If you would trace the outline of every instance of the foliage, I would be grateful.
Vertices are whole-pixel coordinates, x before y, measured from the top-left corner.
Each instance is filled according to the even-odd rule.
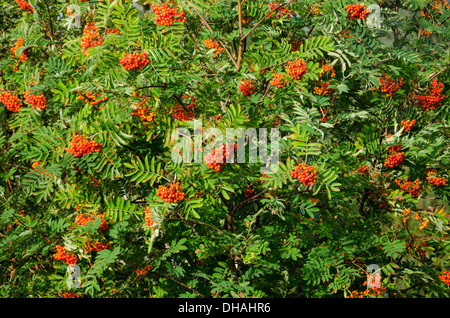
[[[290,297],[449,297],[448,281],[441,278],[449,266],[448,212],[450,151],[449,72],[450,4],[441,0],[381,1],[379,29],[367,22],[371,15],[347,19],[349,0],[326,1],[299,0],[282,2],[248,0],[172,1],[165,12],[160,1],[29,1],[33,12],[22,1],[2,0],[0,7],[0,227],[0,296],[5,297]],[[279,129],[279,160],[266,170],[265,162],[229,163],[212,170],[204,161],[174,162],[172,135],[182,129],[193,132],[197,121],[225,135],[226,129]],[[76,257],[81,285],[73,289],[67,263],[54,257],[57,244]],[[371,263],[380,267],[382,293],[373,293],[367,283]],[[301,163],[316,174],[305,186],[291,174]],[[7,93],[21,99],[18,107]],[[416,120],[411,127],[401,123],[406,120]],[[203,139],[200,146],[205,149],[210,139]],[[385,164],[389,155],[402,154]],[[77,146],[77,157],[67,150]],[[269,138],[267,150],[276,142]],[[366,8],[378,2],[365,1]]]

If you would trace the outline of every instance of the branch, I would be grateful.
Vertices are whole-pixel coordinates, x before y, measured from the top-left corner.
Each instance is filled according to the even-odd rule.
[[[210,224],[199,221],[182,218],[181,217],[179,218],[167,218],[164,220],[173,221],[180,221],[189,222],[202,225],[207,226],[216,230],[221,233],[223,233],[224,232],[220,229]]]
[[[293,2],[295,0],[291,0],[283,4],[282,4],[272,10],[271,10],[252,27],[240,40],[243,41],[246,37],[250,35],[250,33],[254,31],[265,19],[275,11],[279,9],[280,8],[287,6]]]
[[[244,41],[243,34],[242,12],[242,5],[241,0],[237,0],[238,19],[239,35],[239,43],[237,55],[237,60],[236,71],[239,71],[241,65],[243,50],[243,45]]]
[[[195,12],[196,12],[200,19],[202,24],[206,28],[210,31],[213,32],[212,28],[210,26],[204,18],[198,11],[192,3],[191,4]],[[226,47],[224,43],[219,39],[217,39],[228,55],[235,66],[237,69],[238,67],[238,65],[229,51]],[[190,2],[189,0],[188,2]]]
[[[204,298],[206,298],[207,297],[195,289],[192,288],[181,282],[176,280],[173,278],[169,276],[164,275],[153,272],[150,272],[150,274],[156,276],[160,278],[163,278],[168,279],[182,286],[187,289]]]

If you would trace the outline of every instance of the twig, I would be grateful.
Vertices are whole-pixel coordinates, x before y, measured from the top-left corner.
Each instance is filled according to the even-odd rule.
[[[275,11],[279,9],[280,8],[287,6],[292,2],[295,0],[291,0],[283,4],[282,4],[272,10],[271,10],[252,27],[241,39],[242,40],[243,40],[248,36],[270,15]]]
[[[187,289],[204,298],[206,298],[206,296],[201,293],[195,289],[194,289],[183,283],[169,276],[164,275],[153,272],[150,272],[151,275],[154,275],[158,277],[168,279],[182,286]]]
[[[189,1],[187,2],[190,2],[193,7],[194,11],[196,12],[200,19],[203,26],[207,28],[209,31],[213,32],[212,28],[210,26],[203,16],[199,13],[196,7]],[[219,39],[217,39],[228,55],[235,66],[237,69],[238,67],[238,66],[235,60],[232,55],[227,48],[223,42]]]

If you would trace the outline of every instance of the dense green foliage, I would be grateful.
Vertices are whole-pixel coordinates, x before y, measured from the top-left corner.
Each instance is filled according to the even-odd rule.
[[[129,1],[29,0],[33,13],[23,9],[25,1],[1,0],[0,7],[0,125],[0,297],[66,297],[70,291],[82,297],[336,297],[358,296],[371,297],[449,297],[449,281],[442,277],[449,265],[448,213],[450,152],[450,121],[449,98],[445,96],[450,84],[450,6],[444,1],[410,0],[380,1],[380,28],[370,25],[369,18],[349,19],[346,7],[354,3],[347,0],[326,1],[292,0],[281,4],[254,0],[187,0],[169,4],[184,12],[186,19],[166,26],[156,24],[154,6],[163,2],[149,1],[136,5]],[[280,158],[274,173],[261,174],[264,163],[228,163],[216,172],[203,162],[173,162],[171,133],[182,126],[193,133],[194,119],[201,120],[205,128],[215,127],[225,135],[226,128],[280,128]],[[57,253],[57,244],[75,257],[80,270],[81,287],[72,289],[68,264]],[[132,52],[146,52],[149,62],[136,69],[127,70],[119,59]],[[305,185],[290,174],[301,162],[317,171],[315,182]],[[86,144],[100,149],[78,157],[71,153],[73,135],[85,135]],[[182,200],[164,202],[157,188],[179,182]],[[381,268],[381,289],[367,287],[367,268],[373,263]],[[303,59],[308,71],[295,80],[288,66]],[[33,107],[27,91],[45,96],[45,107]],[[102,40],[93,47],[81,48],[89,30]],[[249,95],[240,90],[243,80],[251,80]],[[11,106],[12,95],[20,99],[20,110]],[[102,243],[103,248],[86,248],[87,242]],[[390,88],[383,85],[384,75],[395,82]],[[404,153],[391,164],[385,164],[389,156]],[[416,120],[410,131],[401,122],[406,120]],[[442,93],[432,86],[442,83]],[[377,1],[365,1],[366,8]]]

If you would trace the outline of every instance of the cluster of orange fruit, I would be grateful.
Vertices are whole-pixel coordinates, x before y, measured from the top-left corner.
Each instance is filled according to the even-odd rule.
[[[21,8],[22,9],[29,12],[29,13],[33,13],[34,12],[33,8],[27,1],[23,0],[15,0],[16,2],[17,3],[18,3]]]
[[[119,60],[120,64],[124,67],[124,69],[128,71],[133,70],[139,70],[139,71],[146,65],[150,62],[150,61],[147,56],[147,52],[135,53],[129,53],[125,52],[123,56]]]
[[[144,212],[144,214],[145,224],[149,227],[153,229],[155,229],[155,224],[153,220],[152,219],[152,212],[150,208],[151,207],[145,207]]]
[[[156,195],[160,197],[163,201],[173,203],[175,203],[184,199],[185,195],[186,194],[180,190],[182,190],[179,182],[177,182],[172,184],[168,187],[160,185],[158,188]]]
[[[85,226],[90,221],[95,221],[97,218],[101,220],[101,223],[98,229],[98,232],[106,231],[108,228],[108,224],[106,219],[105,218],[104,214],[100,214],[93,216],[95,217],[89,216],[87,217],[82,214],[78,214],[76,217],[75,222],[77,225],[81,225]]]
[[[292,78],[292,79],[296,80],[300,79],[303,75],[307,73],[308,69],[304,59],[301,59],[297,58],[293,61],[288,61],[288,64],[287,69],[288,73]]]
[[[247,96],[247,95],[251,95],[254,91],[255,87],[252,82],[252,80],[242,80],[240,83],[240,84],[239,88],[242,93]]]
[[[397,152],[388,157],[385,161],[384,164],[385,167],[389,167],[391,168],[395,167],[399,165],[404,161],[405,157],[405,153],[403,152]]]
[[[269,8],[271,12],[269,14],[267,17],[270,18],[273,16],[272,11],[274,11],[275,15],[275,16],[277,19],[284,18],[290,19],[290,18],[292,14],[291,10],[285,5],[281,6],[282,5],[278,2],[272,2],[268,4],[270,8]]]
[[[333,92],[332,91],[330,88],[327,87],[332,83],[326,82],[324,83],[320,83],[318,87],[317,85],[314,89],[314,94],[318,95],[322,95],[324,96]]]
[[[154,122],[154,119],[156,115],[155,112],[151,112],[151,105],[147,107],[148,102],[150,101],[150,97],[146,97],[141,102],[137,104],[137,108],[132,111],[132,115],[137,116],[139,117],[144,125]]]
[[[425,111],[432,110],[436,109],[436,107],[440,106],[445,97],[446,96],[441,94],[443,89],[443,83],[439,83],[435,78],[430,85],[432,86],[429,90],[429,95],[416,95],[419,101],[418,103],[421,108]]]
[[[10,49],[11,54],[15,57],[16,56],[16,52],[19,48],[23,46],[23,38],[19,37],[17,41],[13,47],[11,48]],[[23,63],[24,62],[28,60],[28,53],[26,50],[22,52],[19,58],[19,62]]]
[[[386,96],[390,97],[391,96],[398,91],[403,84],[404,79],[402,78],[398,81],[396,81],[388,77],[384,74],[382,76],[378,78],[379,82],[380,82],[380,86],[378,90],[383,93],[386,93]]]
[[[105,93],[103,91],[100,93],[95,94],[95,93],[89,91],[84,94],[80,91],[77,91],[77,92],[79,96],[75,99],[80,99],[84,100],[86,104],[92,105],[96,105],[103,102],[107,100],[109,98],[106,96],[100,97],[100,96]]]
[[[98,28],[96,26],[94,22],[90,22],[85,25],[81,39],[81,43],[82,51],[85,55],[86,54],[86,50],[91,47],[94,47],[103,44],[103,40],[100,36],[98,32]]]
[[[251,197],[255,194],[255,189],[251,188],[253,189],[248,189],[244,190],[245,199],[247,199]]]
[[[333,65],[325,64],[327,63],[322,62],[322,69],[317,76],[322,77],[325,73],[330,72],[330,77],[333,78],[336,76],[336,71],[334,69]]]
[[[270,82],[271,85],[277,87],[277,88],[281,88],[288,83],[288,80],[283,81],[283,74],[273,74],[273,78]]]
[[[23,101],[17,97],[6,91],[3,91],[0,95],[0,103],[4,104],[7,109],[14,112],[19,112],[22,105],[21,102]]]
[[[417,197],[419,196],[421,191],[420,188],[420,180],[418,179],[412,182],[407,179],[409,178],[405,178],[403,181],[403,183],[402,185],[402,180],[399,179],[395,180],[395,181],[403,191],[407,192],[413,197]]]
[[[305,163],[301,163],[292,171],[291,172],[291,177],[294,178],[298,179],[301,183],[307,186],[311,185],[315,183],[317,178],[317,171],[315,167],[309,166]]]
[[[405,120],[401,121],[401,125],[405,128],[405,132],[409,132],[414,125],[415,125],[416,121],[416,120],[412,119],[414,120]]]
[[[55,260],[61,260],[66,262],[68,266],[69,265],[72,265],[77,264],[77,260],[76,256],[72,253],[68,253],[63,246],[59,245],[56,245],[57,254],[56,252],[53,256]]]
[[[349,173],[351,174],[355,173],[359,173],[360,175],[361,176],[362,176],[367,173],[368,173],[368,166],[366,165],[362,165],[362,167],[355,170]]]
[[[152,265],[147,265],[145,266],[141,269],[136,269],[136,271],[135,271],[138,276],[147,274],[150,271],[152,267]]]
[[[194,119],[195,119],[195,113],[193,112],[196,107],[196,100],[194,96],[190,96],[191,100],[189,104],[185,106],[187,108],[186,109],[180,105],[175,105],[173,110],[172,112],[172,116],[176,119],[180,120],[181,121],[188,121]],[[182,95],[184,96],[181,98],[188,99],[190,98],[186,95]]]
[[[108,249],[108,245],[104,243],[100,242],[92,242],[92,243],[88,240],[87,239],[85,246],[85,251],[100,251]]]
[[[448,1],[446,0],[435,0],[434,2],[430,2],[430,5],[434,11],[435,10],[437,13],[441,14],[444,6],[446,9],[450,9],[450,5]]]
[[[155,20],[156,24],[160,25],[169,26],[175,22],[179,22],[186,23],[187,19],[182,9],[179,10],[175,7],[170,7],[167,2],[160,5],[151,5],[151,9],[155,16]]]
[[[46,174],[44,175],[48,177],[49,177],[53,174],[47,174],[47,170],[45,169],[41,166],[40,165],[39,161],[34,161],[36,162],[33,162],[32,166],[33,170],[41,174],[42,175]]]
[[[44,94],[31,94],[31,92],[30,90],[26,90],[24,93],[24,101],[29,104],[30,104],[33,109],[46,109],[47,106],[46,102],[46,98]]]
[[[439,276],[438,274],[439,279],[441,279],[444,284],[449,287],[450,287],[450,271],[444,270],[443,270]]]
[[[403,212],[404,217],[403,219],[403,223],[406,223],[410,214],[411,214],[411,208],[406,208],[408,209],[403,209],[402,214]]]
[[[428,182],[436,186],[446,185],[448,181],[449,180],[444,177],[441,177],[441,175],[437,176],[436,175],[437,173],[433,171],[429,171],[427,172],[427,176],[426,178]]]
[[[365,4],[363,4],[357,3],[359,4],[348,5],[345,7],[347,14],[347,18],[350,19],[356,20],[359,19],[366,19],[369,14],[369,10],[365,8]]]
[[[83,135],[75,134],[72,139],[71,143],[71,147],[65,149],[74,156],[78,158],[80,158],[86,155],[87,154],[91,154],[94,152],[100,152],[101,150],[102,144],[94,141],[89,141],[84,139],[85,135]]]
[[[396,153],[400,152],[401,148],[401,145],[392,145],[394,146],[389,146],[388,149],[388,153]]]
[[[64,298],[78,298],[82,297],[80,295],[73,292],[64,292],[60,295]]]
[[[213,58],[215,58],[219,55],[220,55],[224,48],[220,47],[220,45],[216,42],[212,40],[208,39],[207,38],[204,42],[205,46],[210,49],[214,49],[216,50],[214,53]]]
[[[232,145],[222,145],[221,151],[216,151],[216,149],[214,149],[204,157],[204,159],[206,166],[216,171],[216,172],[220,172],[222,168],[226,165],[227,160],[231,157],[232,149]]]
[[[105,31],[109,34],[116,34],[120,35],[121,34],[119,30],[116,28],[109,28]]]

